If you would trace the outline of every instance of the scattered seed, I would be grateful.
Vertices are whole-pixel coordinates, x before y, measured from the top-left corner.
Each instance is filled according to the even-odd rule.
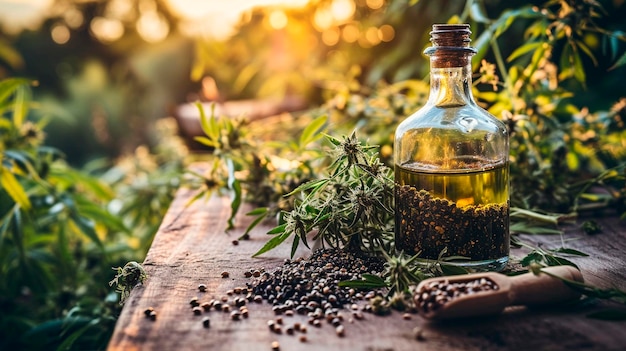
[[[306,335],[300,335],[299,337],[299,341],[302,342],[306,342],[307,340],[307,339]]]
[[[198,286],[198,290],[201,292],[206,292],[207,290],[207,288],[205,284],[199,284]]]
[[[335,328],[335,330],[336,334],[340,337],[343,337],[345,334],[345,330],[343,325],[340,325]]]
[[[156,311],[151,311],[149,315],[149,318],[153,321],[155,321],[157,316],[157,315]]]
[[[192,299],[191,297],[189,304],[190,304],[192,308],[193,307],[199,306],[199,301],[198,297],[193,297]]]
[[[419,341],[424,341],[426,340],[424,336],[423,330],[421,328],[417,327],[413,329],[413,332],[416,340]]]
[[[230,314],[232,320],[240,320],[241,314],[239,311],[235,311],[231,312],[231,316]]]
[[[402,316],[403,319],[406,320],[411,320],[412,318],[411,314],[409,313],[404,313]]]
[[[155,311],[154,310],[154,308],[152,307],[148,307],[144,312],[145,316],[148,317],[150,316],[151,312]]]
[[[233,240],[232,243],[235,247],[236,246],[239,244],[239,241],[237,240]]]
[[[229,272],[225,271],[221,273],[221,277],[224,278],[228,278],[229,276]]]
[[[202,308],[201,308],[197,306],[192,308],[192,313],[193,311],[194,315],[200,315],[202,312]]]
[[[271,344],[272,350],[274,351],[278,351],[280,350],[280,346],[278,341],[273,341]]]
[[[241,307],[246,305],[246,300],[243,298],[239,297],[234,300],[235,304],[237,307]]]
[[[209,302],[205,302],[200,305],[200,306],[203,310],[208,312],[209,310],[210,312],[211,304]]]
[[[210,326],[210,321],[209,317],[204,317],[202,321],[202,323],[205,328],[209,328]]]

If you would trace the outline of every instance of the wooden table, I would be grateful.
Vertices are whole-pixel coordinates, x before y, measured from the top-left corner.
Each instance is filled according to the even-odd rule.
[[[251,219],[242,214],[237,219],[237,229],[225,234],[226,223],[230,209],[228,199],[214,197],[207,202],[198,201],[184,208],[192,194],[188,189],[180,189],[157,234],[144,262],[149,277],[143,286],[135,287],[124,307],[108,346],[108,350],[272,350],[272,341],[278,341],[282,350],[360,350],[364,351],[437,350],[626,350],[626,322],[613,322],[586,318],[587,313],[603,309],[608,303],[599,301],[573,309],[532,310],[513,308],[498,316],[442,323],[429,322],[414,314],[410,320],[403,319],[401,313],[396,312],[384,317],[366,314],[364,319],[345,324],[345,337],[337,337],[333,327],[324,323],[320,328],[308,326],[307,341],[302,343],[297,336],[272,333],[266,321],[276,318],[268,302],[248,304],[249,318],[233,321],[228,313],[212,311],[196,317],[191,311],[189,301],[196,296],[202,301],[225,296],[227,291],[251,281],[243,273],[251,268],[270,270],[281,265],[289,255],[290,245],[284,245],[258,258],[250,258],[266,241],[269,225],[257,227],[251,234],[251,238],[236,245],[232,243],[246,228]],[[626,289],[626,224],[613,217],[602,220],[604,232],[592,236],[584,234],[577,226],[566,227],[567,245],[589,253],[590,257],[573,259],[581,268],[587,282],[603,287]],[[530,239],[542,242],[550,247],[558,247],[557,236],[537,236]],[[296,314],[289,317],[283,316],[286,325],[298,322],[306,325],[306,316]],[[155,322],[146,318],[143,310],[151,306],[159,313]],[[211,318],[211,328],[204,328],[201,321],[205,315]],[[208,291],[202,294],[198,289],[200,283],[207,285]],[[415,337],[415,328],[421,330],[421,341]],[[224,271],[230,272],[229,278],[221,278]],[[307,255],[307,251],[300,250],[297,255]],[[514,249],[513,256],[522,254]]]

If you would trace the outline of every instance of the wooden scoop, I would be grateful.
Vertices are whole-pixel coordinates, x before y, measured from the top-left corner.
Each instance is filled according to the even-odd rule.
[[[514,276],[508,276],[494,272],[488,272],[464,275],[432,278],[424,280],[418,285],[414,298],[420,315],[429,319],[445,319],[494,314],[502,312],[506,306],[521,305],[532,306],[553,304],[578,299],[580,294],[569,287],[561,280],[544,273],[537,275],[530,273]],[[581,272],[573,266],[554,266],[541,269],[551,274],[568,280],[580,282],[584,281]]]

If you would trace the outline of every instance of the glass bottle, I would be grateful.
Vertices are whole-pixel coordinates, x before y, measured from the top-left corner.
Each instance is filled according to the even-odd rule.
[[[431,260],[448,257],[451,262],[474,271],[501,270],[507,265],[509,254],[509,143],[507,129],[503,123],[476,104],[472,95],[471,58],[477,51],[470,46],[470,29],[468,24],[434,24],[431,33],[432,46],[424,51],[430,58],[430,93],[428,103],[401,123],[396,129],[394,146],[395,196],[395,234],[396,248],[409,254],[419,254],[420,258]]]

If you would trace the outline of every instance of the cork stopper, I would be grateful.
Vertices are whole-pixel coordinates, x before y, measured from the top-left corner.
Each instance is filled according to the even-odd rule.
[[[476,50],[470,46],[471,39],[470,38],[471,33],[469,24],[434,24],[430,33],[432,46],[428,48],[423,52],[431,57],[431,63],[433,68],[458,67],[463,67],[469,63],[471,55],[475,54]]]

